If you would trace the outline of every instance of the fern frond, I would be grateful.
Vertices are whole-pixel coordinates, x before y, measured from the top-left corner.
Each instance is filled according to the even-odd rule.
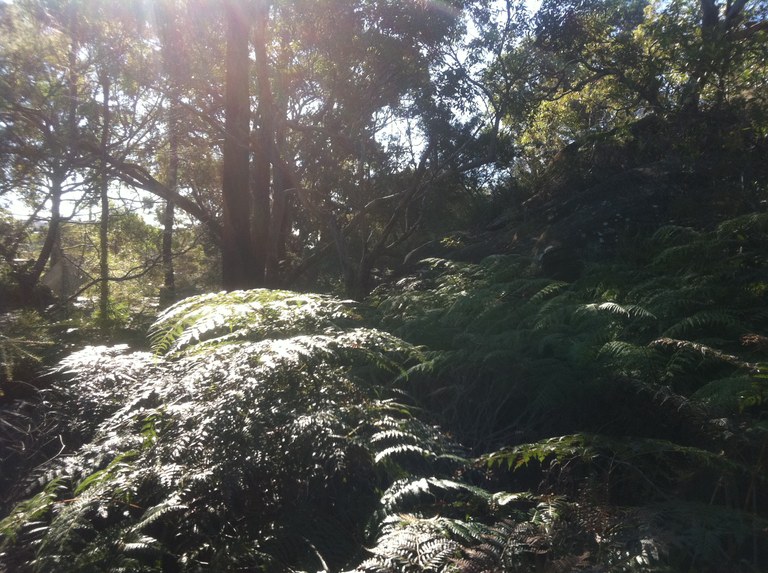
[[[651,241],[661,246],[665,247],[682,245],[686,245],[699,239],[702,237],[702,233],[692,228],[673,225],[668,225],[660,228],[651,236]]]
[[[15,506],[9,515],[0,522],[0,536],[2,540],[0,547],[4,547],[15,542],[18,538],[21,531],[31,525],[39,523],[39,520],[51,510],[60,490],[64,487],[61,478],[55,478],[47,483],[43,490],[27,500],[21,502]]]
[[[701,336],[701,331],[709,329],[727,329],[738,324],[738,320],[731,312],[720,310],[703,310],[684,318],[675,324],[666,329],[662,336],[670,338],[677,338],[686,335],[692,337]]]
[[[145,510],[137,522],[126,531],[138,533],[143,531],[149,526],[153,524],[171,512],[183,511],[188,509],[187,505],[181,503],[179,494],[175,493],[169,498]]]
[[[744,370],[753,371],[757,369],[757,365],[743,361],[739,357],[725,353],[719,350],[706,345],[686,340],[681,340],[667,337],[663,337],[652,341],[649,345],[649,347],[663,350],[688,353],[691,356],[700,360],[705,360],[723,362]]]
[[[569,283],[560,281],[554,281],[546,285],[530,297],[529,302],[532,303],[540,303],[564,291],[569,285]]]
[[[175,355],[189,350],[203,343],[214,346],[244,340],[260,341],[269,338],[281,338],[309,331],[320,332],[328,328],[336,329],[360,322],[361,316],[354,303],[320,295],[263,289],[201,295],[184,300],[163,312],[150,329],[150,339],[155,352],[168,355]]]
[[[640,306],[631,304],[625,305],[621,305],[614,302],[604,302],[602,303],[593,303],[583,305],[575,310],[575,314],[583,313],[606,312],[627,318],[643,318],[653,320],[658,319],[655,315]]]
[[[747,402],[750,395],[755,387],[755,378],[749,375],[736,375],[709,381],[691,395],[691,399],[701,403],[714,415],[724,416],[738,413]]]
[[[440,498],[445,498],[446,494],[455,493],[467,494],[472,498],[484,504],[490,503],[493,498],[491,494],[484,489],[458,481],[433,477],[414,480],[398,480],[382,495],[381,502],[385,510],[389,514],[397,511],[401,511],[407,506],[417,505],[423,499],[427,498],[433,501]]]
[[[647,464],[659,464],[676,456],[692,460],[702,466],[712,466],[727,472],[749,472],[747,468],[719,454],[695,447],[678,444],[670,441],[645,438],[634,438],[618,439],[605,436],[589,434],[574,434],[521,445],[488,454],[481,458],[491,467],[504,466],[512,470],[516,470],[536,461],[540,463],[550,458],[562,463],[571,460],[581,459],[589,462],[601,458],[624,461],[631,464],[639,463],[644,459]]]
[[[745,215],[724,221],[719,224],[716,229],[716,236],[723,238],[727,238],[736,236],[744,238],[768,233],[768,215],[765,213],[750,213]]]
[[[425,458],[435,458],[436,454],[431,450],[412,444],[398,444],[398,445],[388,447],[376,453],[374,460],[379,463],[392,457],[406,454],[415,454],[418,456]]]

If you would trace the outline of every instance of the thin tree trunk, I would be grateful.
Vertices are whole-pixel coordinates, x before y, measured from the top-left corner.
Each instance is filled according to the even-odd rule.
[[[167,201],[164,206],[163,219],[162,259],[164,282],[160,295],[160,299],[161,305],[171,304],[176,299],[175,276],[173,256],[173,235],[175,212],[174,203]]]
[[[38,284],[47,264],[56,250],[59,257],[61,252],[60,237],[61,215],[60,211],[64,176],[63,170],[58,170],[51,174],[50,197],[51,207],[47,233],[40,252],[30,271],[25,274],[24,278],[20,281],[22,288],[27,289],[31,292]]]
[[[273,287],[282,286],[282,280],[280,264],[286,257],[286,241],[290,226],[291,195],[294,191],[283,169],[275,168],[273,173],[274,183],[273,188],[270,225],[269,246],[266,275],[266,283]]]
[[[166,0],[155,3],[155,14],[159,29],[163,62],[168,80],[167,89],[169,98],[166,119],[169,141],[169,155],[164,184],[173,195],[178,194],[179,150],[179,114],[181,109],[180,96],[180,83],[183,76],[180,54],[184,51],[178,31],[178,17],[176,0]],[[170,199],[166,199],[161,220],[163,227],[161,254],[163,273],[163,285],[160,291],[160,304],[164,306],[176,300],[175,276],[173,254],[173,243],[175,211],[175,203]]]
[[[67,164],[71,161],[73,153],[72,148],[61,146],[58,154],[59,158],[49,174],[50,184],[49,192],[50,208],[50,215],[46,236],[39,254],[32,267],[21,275],[17,275],[22,292],[22,298],[29,297],[34,300],[33,293],[37,290],[42,275],[49,261],[56,262],[63,259],[63,251],[61,243],[61,205],[64,183],[67,177]],[[74,11],[71,15],[70,28],[72,39],[68,54],[67,86],[69,106],[65,121],[67,141],[74,142],[76,138],[77,120],[77,111],[79,96],[78,91],[77,54],[79,47],[77,21]]]
[[[102,111],[103,121],[101,138],[102,170],[100,177],[99,184],[101,213],[99,231],[100,262],[99,267],[100,292],[99,299],[99,315],[102,328],[106,328],[109,322],[110,308],[109,261],[109,239],[108,235],[109,229],[109,205],[108,190],[109,182],[107,157],[108,153],[110,122],[111,121],[109,104],[111,83],[107,73],[103,72],[100,79],[103,98],[103,107]]]
[[[255,275],[259,285],[264,284],[270,251],[270,241],[271,195],[272,179],[271,164],[274,158],[274,124],[273,119],[274,109],[267,51],[267,35],[270,0],[259,0],[255,13],[254,49],[256,61],[256,74],[258,86],[258,98],[257,129],[254,145],[253,164],[251,226],[251,246],[255,264],[257,268]]]
[[[173,202],[166,201],[163,214],[162,262],[164,274],[164,282],[160,295],[160,302],[164,305],[172,302],[176,299],[175,276],[173,262],[173,236],[175,208]],[[169,159],[166,186],[174,192],[177,192],[179,159],[178,152],[178,124],[176,116],[179,107],[175,84],[171,89],[171,95],[168,114],[169,148]]]

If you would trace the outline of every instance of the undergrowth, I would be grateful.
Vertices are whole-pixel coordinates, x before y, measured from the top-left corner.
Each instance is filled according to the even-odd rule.
[[[760,571],[768,560],[766,486],[768,443],[765,317],[768,216],[757,215],[725,223],[711,233],[667,227],[619,262],[592,266],[573,284],[538,278],[528,258],[491,257],[477,266],[433,259],[426,271],[378,294],[378,311],[330,297],[264,289],[196,296],[168,308],[151,327],[152,352],[131,351],[127,346],[89,347],[66,358],[58,368],[41,441],[57,435],[66,449],[18,485],[17,502],[0,523],[1,562],[11,571],[354,571],[358,572],[591,571]]]
[[[411,380],[411,391],[444,415],[444,424],[461,433],[464,442],[486,448],[490,436],[503,444],[516,437],[531,438],[562,434],[574,429],[663,437],[673,426],[684,426],[695,435],[707,430],[707,418],[737,417],[751,413],[762,420],[768,388],[762,374],[768,350],[764,334],[768,320],[768,266],[768,215],[759,214],[725,222],[709,233],[674,227],[664,228],[616,261],[589,266],[576,282],[566,283],[539,277],[530,259],[514,255],[489,257],[478,265],[435,259],[425,261],[428,268],[376,293],[385,328],[408,341],[428,347],[428,360]],[[635,415],[637,406],[662,419]],[[663,404],[673,405],[677,415],[671,416]]]

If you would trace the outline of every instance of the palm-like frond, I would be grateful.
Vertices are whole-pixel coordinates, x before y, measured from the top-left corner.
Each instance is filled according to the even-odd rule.
[[[179,354],[192,347],[197,351],[202,351],[210,345],[218,345],[247,339],[254,341],[287,337],[297,334],[341,329],[360,321],[361,317],[354,303],[322,295],[263,289],[200,295],[186,299],[166,309],[158,318],[149,331],[154,351],[164,354]]]
[[[153,330],[168,345],[165,356],[129,351],[128,347],[90,347],[68,357],[59,368],[65,378],[47,397],[56,404],[59,417],[87,443],[44,469],[41,482],[58,475],[43,491],[22,504],[1,525],[0,532],[11,546],[23,531],[26,542],[34,542],[36,568],[61,571],[106,570],[116,563],[127,569],[153,570],[170,557],[191,570],[207,564],[222,569],[238,566],[261,567],[270,557],[270,538],[278,531],[305,544],[293,567],[319,553],[346,562],[358,545],[354,543],[339,553],[339,538],[361,539],[366,522],[376,506],[374,456],[381,448],[364,438],[382,430],[387,421],[402,418],[413,446],[426,433],[379,399],[383,385],[396,379],[421,357],[418,350],[385,332],[365,327],[344,301],[279,293],[266,302],[264,292],[220,295],[183,303],[162,317]],[[236,322],[243,334],[222,341],[219,329],[204,316],[218,314]],[[312,526],[318,514],[342,529],[324,536]],[[399,442],[395,434],[381,437],[378,443],[393,446]]]

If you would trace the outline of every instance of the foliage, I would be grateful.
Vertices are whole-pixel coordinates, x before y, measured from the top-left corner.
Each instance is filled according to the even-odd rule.
[[[374,383],[394,379],[419,355],[412,347],[382,332],[364,326],[349,304],[319,296],[283,292],[257,291],[201,296],[170,308],[153,327],[161,354],[128,351],[127,347],[89,347],[65,359],[60,370],[68,375],[48,395],[72,453],[47,465],[39,478],[41,493],[20,505],[1,523],[6,549],[14,548],[12,563],[38,570],[161,570],[171,561],[186,570],[268,566],[323,566],[323,560],[337,567],[353,557],[362,541],[363,527],[377,503],[374,450],[364,437],[379,433],[379,445],[398,443],[380,432],[402,426],[401,433],[415,436],[428,431],[409,417],[408,409],[380,398],[383,388]],[[212,318],[218,315],[231,322],[233,336],[221,335],[222,322]],[[397,452],[382,455],[391,463]]]
[[[602,525],[609,530],[614,517],[647,533],[653,559],[621,562],[594,546],[568,538],[583,550],[608,560],[616,570],[655,570],[718,567],[737,562],[747,571],[758,567],[749,547],[763,548],[764,507],[753,497],[765,475],[765,393],[763,332],[765,328],[766,215],[754,214],[723,222],[711,231],[666,226],[652,237],[625,246],[617,260],[590,264],[572,284],[539,277],[533,260],[515,255],[488,257],[480,265],[428,259],[421,273],[376,292],[386,327],[410,342],[426,346],[428,361],[412,369],[407,388],[420,404],[441,415],[441,423],[477,451],[498,450],[483,457],[503,475],[512,471],[511,483],[525,483],[580,499],[583,508],[611,508]],[[411,545],[418,536],[400,532],[406,538]],[[454,558],[462,551],[452,544]]]
[[[402,331],[429,339],[435,350],[420,349],[369,325],[376,315],[355,303],[325,296],[262,290],[201,295],[180,302],[160,315],[151,331],[155,353],[129,351],[128,347],[89,347],[65,359],[48,401],[68,450],[30,478],[29,493],[1,523],[6,564],[19,570],[226,570],[242,567],[270,570],[454,571],[587,568],[622,571],[668,571],[694,567],[704,570],[739,561],[746,572],[753,566],[748,548],[764,549],[759,533],[765,525],[755,494],[764,484],[764,467],[754,451],[767,437],[752,417],[764,409],[762,403],[716,403],[690,389],[690,374],[703,359],[711,370],[734,369],[759,386],[759,366],[698,339],[673,339],[660,335],[681,322],[680,315],[668,312],[648,280],[639,283],[658,303],[624,300],[622,291],[595,268],[588,283],[554,283],[520,275],[526,260],[497,258],[478,266],[433,261],[434,279],[419,278],[410,291],[380,303],[391,325],[400,311]],[[626,393],[656,391],[647,402],[660,414],[669,401],[682,427],[661,424],[654,430],[666,436],[626,437],[609,432],[636,428],[610,419],[626,406],[602,400],[601,433],[578,433],[507,447],[474,459],[441,430],[424,422],[425,412],[392,399],[408,388],[422,398],[425,372],[445,384],[458,377],[451,390],[458,397],[469,376],[464,364],[485,381],[496,375],[485,402],[462,400],[467,417],[489,412],[490,401],[504,401],[503,389],[536,397],[538,433],[564,427],[595,393],[573,392],[563,402],[547,384],[565,393],[585,369],[597,389],[621,385]],[[493,368],[517,356],[512,342],[525,347],[540,368],[539,394]],[[747,232],[754,240],[761,223],[751,219],[724,224],[717,232],[699,235],[702,244]],[[748,292],[724,314],[741,318],[754,301]],[[503,324],[502,305],[521,306],[512,328]],[[686,334],[726,324],[701,318],[687,327]],[[678,244],[661,232],[652,242],[661,254]],[[614,294],[614,301],[595,298],[597,275]],[[508,357],[480,345],[507,344]],[[447,425],[463,430],[460,418],[445,416]],[[684,306],[686,313],[701,315],[708,307]],[[495,440],[502,439],[490,423],[482,429]],[[574,334],[590,329],[574,351]],[[682,360],[691,353],[699,356],[698,363]],[[456,340],[474,347],[452,349]],[[422,289],[432,279],[436,289]]]
[[[307,332],[323,332],[329,329],[340,329],[361,321],[361,316],[354,303],[320,295],[303,294],[286,291],[257,289],[249,291],[235,291],[201,295],[189,298],[161,313],[150,331],[154,351],[172,355],[183,354],[189,346],[195,352],[207,346],[248,339],[283,338]]]
[[[616,262],[594,263],[573,284],[538,277],[532,260],[514,255],[490,257],[478,265],[434,260],[420,277],[403,279],[392,291],[380,290],[386,325],[405,339],[429,347],[431,361],[421,386],[416,376],[411,380],[416,392],[446,416],[447,425],[461,430],[470,442],[475,435],[482,440],[498,431],[509,437],[523,431],[532,436],[560,435],[573,428],[629,433],[660,430],[656,423],[633,427],[637,392],[648,402],[673,400],[683,413],[691,416],[691,430],[704,419],[695,412],[699,410],[712,417],[739,416],[756,403],[751,397],[763,384],[757,374],[761,345],[744,346],[745,336],[763,331],[764,323],[766,216],[761,214],[730,220],[709,233],[676,227],[661,228],[652,238],[626,250]]]
[[[642,117],[660,121],[662,125],[641,139],[624,161],[624,167],[655,152],[658,160],[680,157],[684,160],[696,158],[715,141],[711,155],[696,167],[707,171],[714,156],[716,165],[726,159],[739,163],[762,138],[751,136],[765,130],[765,86],[756,84],[756,77],[765,75],[768,58],[765,41],[766,17],[764,2],[721,3],[712,0],[640,1],[593,0],[544,1],[535,17],[527,50],[536,54],[534,72],[529,74],[536,88],[528,99],[533,110],[522,117],[510,113],[509,122],[519,124],[517,141],[522,151],[516,166],[517,174],[541,176],[560,153],[588,138],[627,128]],[[501,54],[502,61],[520,58],[515,46]],[[723,129],[742,122],[745,126],[723,137]],[[602,148],[595,159],[602,164],[610,161]],[[574,176],[595,175],[578,169]],[[725,163],[720,166],[736,170],[736,166]],[[742,145],[737,140],[751,140],[752,144]]]
[[[4,395],[6,389],[16,381],[29,381],[34,375],[35,368],[39,366],[43,359],[41,352],[53,344],[46,321],[37,313],[33,311],[19,311],[11,313],[0,314],[0,398]]]
[[[117,324],[127,321],[127,317],[121,317],[120,307],[127,307],[134,313],[140,312],[142,305],[155,298],[162,283],[161,254],[162,232],[144,216],[123,206],[112,205],[108,236],[110,289],[111,293],[109,322]],[[73,269],[70,279],[69,292],[58,292],[63,297],[81,296],[93,300],[98,299],[99,272],[98,223],[82,222],[62,224],[61,235],[61,251]],[[178,225],[174,234],[173,254],[178,267],[185,273],[179,281],[182,289],[189,294],[210,283],[205,278],[209,261],[202,248],[202,239],[196,231]],[[192,287],[196,283],[201,286]]]
[[[102,280],[105,246],[109,241],[113,304],[102,308],[101,325],[135,319],[135,301],[158,290],[161,234],[132,211],[106,201],[118,180],[174,203],[201,225],[175,233],[175,256],[192,288],[213,243],[222,248],[225,287],[306,280],[361,297],[395,268],[412,241],[475,263],[433,258],[374,292],[375,308],[329,296],[263,289],[197,295],[164,310],[150,328],[148,352],[119,346],[89,346],[61,361],[41,404],[30,398],[0,405],[3,516],[0,522],[0,569],[16,571],[520,571],[759,571],[768,551],[768,508],[761,495],[768,473],[768,314],[768,216],[760,212],[766,181],[766,13],[765,2],[545,0],[535,18],[518,2],[233,1],[164,0],[149,19],[141,2],[20,1],[0,5],[0,114],[1,284],[6,307],[48,304],[35,289],[49,262],[74,261],[82,286]],[[585,249],[585,267],[548,279],[547,258],[508,253],[542,230],[544,215],[579,209],[596,182],[638,171],[667,174],[671,183],[652,195],[672,204],[669,220],[652,234],[619,235],[615,253]],[[0,347],[6,393],[37,363],[50,332],[34,314],[3,314]],[[505,238],[483,233],[503,254],[482,259],[461,233],[438,239],[499,202],[528,217]],[[103,234],[79,220],[101,190]],[[35,211],[25,222],[7,215],[11,198]],[[605,186],[604,209],[621,208],[624,197]],[[723,209],[745,215],[720,223]]]

